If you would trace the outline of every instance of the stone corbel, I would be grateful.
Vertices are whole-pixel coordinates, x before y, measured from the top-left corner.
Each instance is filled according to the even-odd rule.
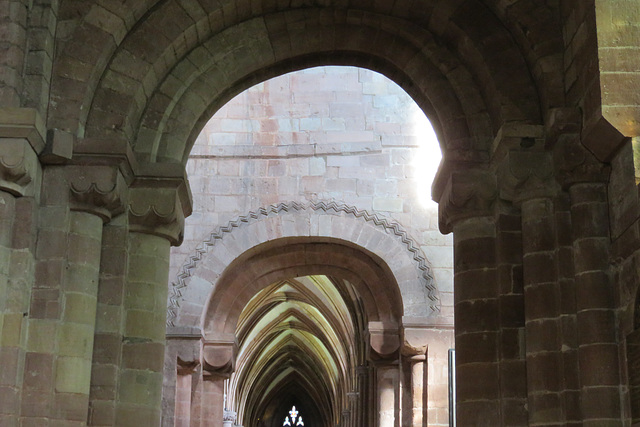
[[[70,208],[74,211],[88,212],[98,216],[106,223],[114,216],[124,212],[127,194],[127,183],[117,167],[111,166],[90,166],[64,166],[70,189]]]
[[[6,191],[18,197],[23,196],[33,196],[36,191],[37,182],[41,172],[37,155],[27,139],[21,138],[0,138],[0,191]]]
[[[452,232],[454,223],[466,218],[490,215],[497,195],[495,175],[486,169],[472,168],[465,170],[461,166],[459,169],[451,172],[446,184],[438,196],[439,210],[439,227],[442,233],[446,234]]]
[[[155,164],[143,169],[143,175],[135,178],[130,190],[129,216],[130,230],[138,232],[160,236],[169,240],[173,246],[177,246],[182,242],[185,217],[190,216],[192,207],[191,194],[184,170],[181,165]]]
[[[368,323],[369,353],[369,358],[373,361],[395,359],[399,356],[400,345],[401,343],[400,336],[397,324],[388,324],[384,322],[372,322],[374,321]]]
[[[213,375],[224,376],[229,376],[235,369],[238,346],[236,341],[203,341],[202,358],[202,365],[204,370]]]

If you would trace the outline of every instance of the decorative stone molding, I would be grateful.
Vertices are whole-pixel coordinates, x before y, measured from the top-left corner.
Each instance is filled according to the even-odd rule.
[[[203,369],[209,373],[221,376],[228,376],[235,370],[236,356],[237,356],[238,346],[236,341],[203,341],[202,360]]]
[[[124,178],[117,167],[109,166],[64,166],[70,188],[70,208],[74,211],[88,212],[98,216],[106,223],[114,216],[124,212],[127,193],[127,185]]]
[[[345,214],[372,224],[397,237],[406,248],[420,273],[421,280],[427,291],[429,300],[433,302],[430,309],[435,312],[439,311],[437,291],[431,271],[424,255],[417,244],[402,227],[399,223],[356,207],[333,201],[299,202],[292,201],[260,208],[245,215],[240,216],[224,225],[216,228],[202,244],[197,247],[194,254],[190,256],[177,275],[176,280],[172,282],[170,288],[167,315],[167,326],[173,327],[179,306],[179,300],[182,295],[182,291],[187,285],[186,281],[192,274],[208,250],[212,247],[226,235],[241,227],[271,216],[307,211],[311,212]]]
[[[0,190],[8,192],[16,196],[30,196],[35,193],[37,177],[40,172],[39,162],[36,154],[26,138],[0,138]]]
[[[466,218],[492,215],[493,205],[497,198],[496,178],[494,174],[487,170],[481,169],[470,169],[468,170],[459,170],[451,172],[448,180],[438,197],[439,202],[439,226],[442,233],[447,234],[453,231],[453,226],[456,222]]]
[[[184,171],[181,166],[177,174],[170,170],[168,165],[148,165],[145,175],[136,178],[131,187],[128,212],[130,228],[132,231],[159,236],[168,239],[175,246],[180,245],[183,239],[184,223],[185,217],[191,214],[192,205],[190,191]],[[162,175],[161,172],[170,172]],[[163,166],[167,167],[162,169],[158,169]],[[153,168],[158,168],[155,172]]]

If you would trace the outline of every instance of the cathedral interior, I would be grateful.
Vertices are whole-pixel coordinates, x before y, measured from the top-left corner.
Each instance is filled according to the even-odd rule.
[[[636,0],[0,0],[0,427],[124,426],[215,427],[640,426],[640,3]]]

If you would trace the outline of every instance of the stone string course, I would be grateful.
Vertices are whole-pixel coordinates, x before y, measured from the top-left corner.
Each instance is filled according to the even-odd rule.
[[[208,238],[199,245],[180,270],[175,280],[171,283],[167,314],[167,325],[173,327],[182,294],[181,290],[188,286],[187,280],[207,252],[212,247],[227,234],[242,226],[258,221],[269,216],[312,211],[318,213],[328,213],[332,211],[336,213],[343,213],[373,224],[381,229],[398,237],[406,247],[421,274],[421,279],[428,292],[428,297],[431,302],[430,309],[434,312],[440,311],[436,287],[427,261],[421,250],[399,223],[369,212],[366,210],[333,201],[301,202],[292,201],[263,207],[240,216],[213,231]]]

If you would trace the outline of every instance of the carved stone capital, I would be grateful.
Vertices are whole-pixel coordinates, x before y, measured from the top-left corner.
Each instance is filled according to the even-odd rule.
[[[372,322],[374,321],[368,323],[368,332],[370,352],[369,357],[372,360],[380,360],[397,358],[401,343],[400,337],[397,325],[393,324],[387,324],[383,322]]]
[[[466,218],[490,215],[497,196],[496,183],[494,174],[487,170],[481,169],[472,169],[466,170],[461,168],[451,172],[450,176],[439,197],[439,225],[441,232],[446,234],[452,232],[454,223]]]
[[[500,185],[500,198],[517,204],[525,200],[542,197],[550,197],[556,192],[553,163],[551,153],[541,150],[514,149],[509,151],[498,168],[498,181]]]
[[[581,143],[579,135],[575,134],[568,134],[560,137],[558,142],[554,148],[553,156],[556,167],[556,173],[559,184],[565,189],[576,183],[595,182],[608,182],[610,171],[610,166],[602,162]]]
[[[191,214],[192,205],[191,200],[191,194],[184,170],[180,165],[178,171],[174,170],[173,165],[163,164],[151,166],[146,172],[159,172],[155,174],[144,174],[135,178],[130,190],[129,215],[130,230],[160,236],[169,240],[173,246],[182,243],[185,217]]]
[[[41,171],[37,155],[26,138],[0,138],[0,191],[5,191],[17,196],[30,196],[35,194],[39,175]]]
[[[114,216],[124,212],[127,194],[127,184],[119,169],[113,166],[77,166],[64,166],[70,189],[70,208],[74,211],[88,212],[101,217],[103,221],[107,222]]]
[[[238,348],[237,341],[203,341],[202,360],[203,369],[210,374],[221,376],[227,376],[234,372]]]

